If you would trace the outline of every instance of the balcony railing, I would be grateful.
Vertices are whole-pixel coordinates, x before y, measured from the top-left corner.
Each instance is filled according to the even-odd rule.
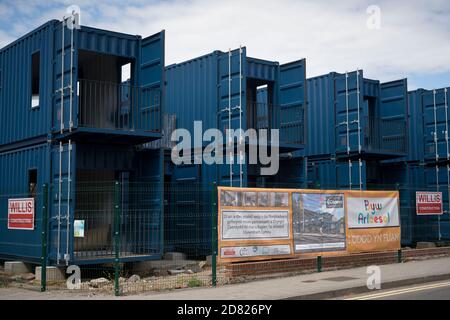
[[[279,135],[281,143],[302,144],[304,143],[304,120],[305,120],[303,107],[286,107],[282,109],[278,106],[263,102],[259,102],[247,101],[248,118],[247,126],[248,128],[261,129],[280,129]]]
[[[161,93],[159,89],[132,86],[129,82],[117,83],[80,79],[78,87],[78,99],[79,103],[78,126],[83,127],[132,131],[137,131],[160,132],[160,109]]]
[[[259,129],[270,129],[270,121],[272,109],[272,105],[267,103],[247,101],[247,109],[249,110],[248,119],[249,120],[248,127],[258,130]]]
[[[407,148],[406,121],[402,119],[382,119],[371,117],[366,117],[366,124],[364,132],[364,140],[366,151],[376,152],[407,153]]]

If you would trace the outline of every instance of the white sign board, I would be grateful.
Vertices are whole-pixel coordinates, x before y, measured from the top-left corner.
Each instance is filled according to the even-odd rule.
[[[228,247],[222,247],[220,253],[222,258],[234,258],[247,257],[264,256],[283,255],[287,255],[291,254],[291,249],[289,245],[259,245],[255,246],[250,246]]]
[[[74,237],[78,237],[82,238],[84,237],[84,233],[85,221],[83,220],[74,220]]]
[[[289,239],[290,235],[290,219],[288,210],[222,210],[221,218],[221,240],[243,240],[262,239],[266,240]]]
[[[349,197],[347,199],[348,216],[347,216],[349,228],[369,228],[392,227],[399,227],[399,217],[398,202],[396,198],[382,197],[384,198],[370,197]]]

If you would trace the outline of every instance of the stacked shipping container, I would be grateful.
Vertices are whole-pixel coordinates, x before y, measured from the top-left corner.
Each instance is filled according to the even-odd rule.
[[[86,27],[71,29],[59,21],[52,20],[4,48],[0,52],[0,220],[5,231],[0,233],[0,255],[35,261],[40,258],[40,224],[33,231],[7,230],[8,198],[41,193],[43,183],[50,185],[50,260],[56,265],[64,262],[93,263],[111,260],[111,188],[100,188],[105,181],[121,180],[122,186],[124,228],[139,234],[140,244],[125,236],[122,241],[129,249],[125,259],[136,260],[159,258],[163,251],[163,226],[168,230],[165,238],[167,250],[177,250],[177,243],[190,243],[194,254],[208,254],[211,243],[210,194],[213,184],[256,187],[282,187],[334,189],[399,189],[401,193],[402,238],[405,245],[418,241],[450,238],[449,202],[450,174],[448,92],[446,88],[433,91],[421,89],[407,93],[407,79],[384,83],[365,78],[361,70],[343,74],[334,72],[306,80],[306,63],[304,59],[285,64],[248,57],[246,47],[227,52],[219,51],[164,68],[164,32],[145,38]],[[170,156],[170,134],[176,128],[202,135],[208,128],[219,128],[225,137],[226,129],[280,129],[280,171],[274,176],[260,176],[261,165],[239,164],[235,155],[233,164],[204,165],[192,162],[174,166]],[[415,217],[415,190],[438,190],[443,192],[445,215],[441,217]],[[85,239],[73,238],[73,224],[76,219],[87,222]],[[136,196],[137,182],[152,184],[144,198]],[[195,187],[199,190],[195,199],[187,199],[182,190]],[[89,234],[98,234],[102,246],[98,249],[88,241]],[[202,121],[200,133],[194,131],[194,121]],[[200,152],[209,144],[202,136]],[[125,79],[123,66],[129,66],[130,74]],[[92,193],[97,195],[96,205],[92,207]],[[42,207],[42,198],[37,198],[36,208]],[[170,183],[171,188],[163,188],[163,180]],[[105,212],[103,216],[94,216],[94,212]],[[192,218],[191,212],[203,213]]]
[[[125,234],[122,240],[129,244],[126,259],[142,259],[159,258],[162,253],[162,193],[156,190],[162,190],[162,153],[158,150],[143,150],[135,147],[140,144],[161,138],[161,121],[164,73],[164,32],[145,38],[86,27],[70,28],[70,20],[60,21],[52,20],[2,49],[0,53],[0,71],[2,79],[0,94],[0,219],[1,223],[0,242],[0,255],[38,262],[41,256],[41,223],[36,223],[34,230],[8,230],[8,199],[22,197],[35,197],[35,221],[42,221],[43,184],[50,186],[50,217],[48,226],[49,236],[49,260],[53,264],[112,262],[112,233],[114,181],[119,179],[127,185],[139,180],[155,185],[154,192],[149,192],[145,207],[137,208],[138,202],[124,186],[121,190],[123,197],[130,198],[126,208],[122,207],[122,228],[132,228],[137,233],[152,230],[151,236],[146,238],[144,244],[133,242]],[[85,223],[84,238],[74,238],[74,223],[78,219]],[[131,70],[128,80],[122,81],[126,64]],[[137,219],[146,225],[132,225]]]

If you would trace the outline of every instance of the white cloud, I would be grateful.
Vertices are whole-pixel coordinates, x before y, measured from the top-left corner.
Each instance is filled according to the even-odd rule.
[[[16,39],[10,36],[6,33],[5,32],[0,30],[0,47],[3,47],[12,42]]]
[[[213,51],[237,47],[241,44],[247,46],[248,54],[259,58],[287,62],[301,58],[307,58],[307,74],[312,76],[334,71],[341,72],[363,67],[366,76],[386,81],[407,76],[412,73],[428,74],[450,72],[450,22],[450,3],[445,0],[419,1],[336,1],[282,0],[277,1],[237,0],[218,1],[196,0],[175,0],[158,2],[130,1],[126,6],[119,1],[99,2],[82,0],[73,2],[81,7],[83,24],[122,32],[147,36],[162,29],[166,29],[166,64],[184,61]],[[369,30],[365,24],[369,16],[366,12],[367,7],[374,4],[381,8],[381,29]],[[61,0],[61,6],[72,4],[67,1]],[[50,10],[45,14],[46,18],[55,13]]]

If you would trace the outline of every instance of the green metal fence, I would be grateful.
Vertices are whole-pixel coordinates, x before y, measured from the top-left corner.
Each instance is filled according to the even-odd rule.
[[[215,286],[217,282],[216,254],[217,216],[217,193],[215,184],[205,186],[193,183],[164,184],[152,182],[104,181],[106,182],[83,182],[76,185],[73,224],[71,228],[73,259],[67,263],[62,263],[49,271],[45,272],[47,265],[54,266],[56,262],[51,258],[54,242],[54,235],[42,231],[42,250],[41,265],[44,271],[42,275],[41,290],[68,290],[67,279],[71,291],[89,294],[95,293],[120,295],[144,292],[203,286]],[[48,205],[43,205],[42,210],[42,217],[51,215]],[[79,277],[74,270],[67,274],[61,273],[72,265],[76,266]],[[81,222],[82,228],[77,227]],[[43,224],[47,224],[44,218]]]
[[[0,284],[17,285],[41,291],[56,291],[62,294],[87,294],[125,295],[193,287],[210,287],[260,278],[260,276],[272,276],[285,273],[317,271],[328,268],[337,262],[328,257],[314,257],[297,264],[288,260],[278,262],[276,269],[267,272],[267,263],[251,264],[217,265],[217,185],[213,183],[208,185],[189,182],[175,183],[106,181],[79,183],[74,190],[72,220],[70,226],[70,261],[61,260],[57,266],[55,259],[57,217],[50,203],[54,196],[52,185],[43,185],[34,196],[36,200],[36,215],[35,224],[38,234],[34,242],[22,243],[17,240],[12,249],[26,246],[28,250],[35,249],[36,259],[30,262],[30,273],[35,274],[36,278],[26,280],[6,274],[0,269]],[[401,199],[400,209],[402,232],[402,238],[407,246],[413,247],[417,241],[433,241],[431,235],[439,223],[448,223],[448,211],[438,221],[436,217],[415,217],[414,191],[426,191],[426,188],[396,185],[378,185],[377,190],[399,190]],[[4,211],[8,199],[29,197],[29,193],[0,194],[0,201]],[[383,257],[378,261],[403,262],[406,255],[396,251],[393,256]],[[359,261],[376,261],[372,256],[360,255]],[[0,221],[3,229],[7,223],[7,217],[2,215]],[[351,264],[351,260],[345,260],[346,267]]]

